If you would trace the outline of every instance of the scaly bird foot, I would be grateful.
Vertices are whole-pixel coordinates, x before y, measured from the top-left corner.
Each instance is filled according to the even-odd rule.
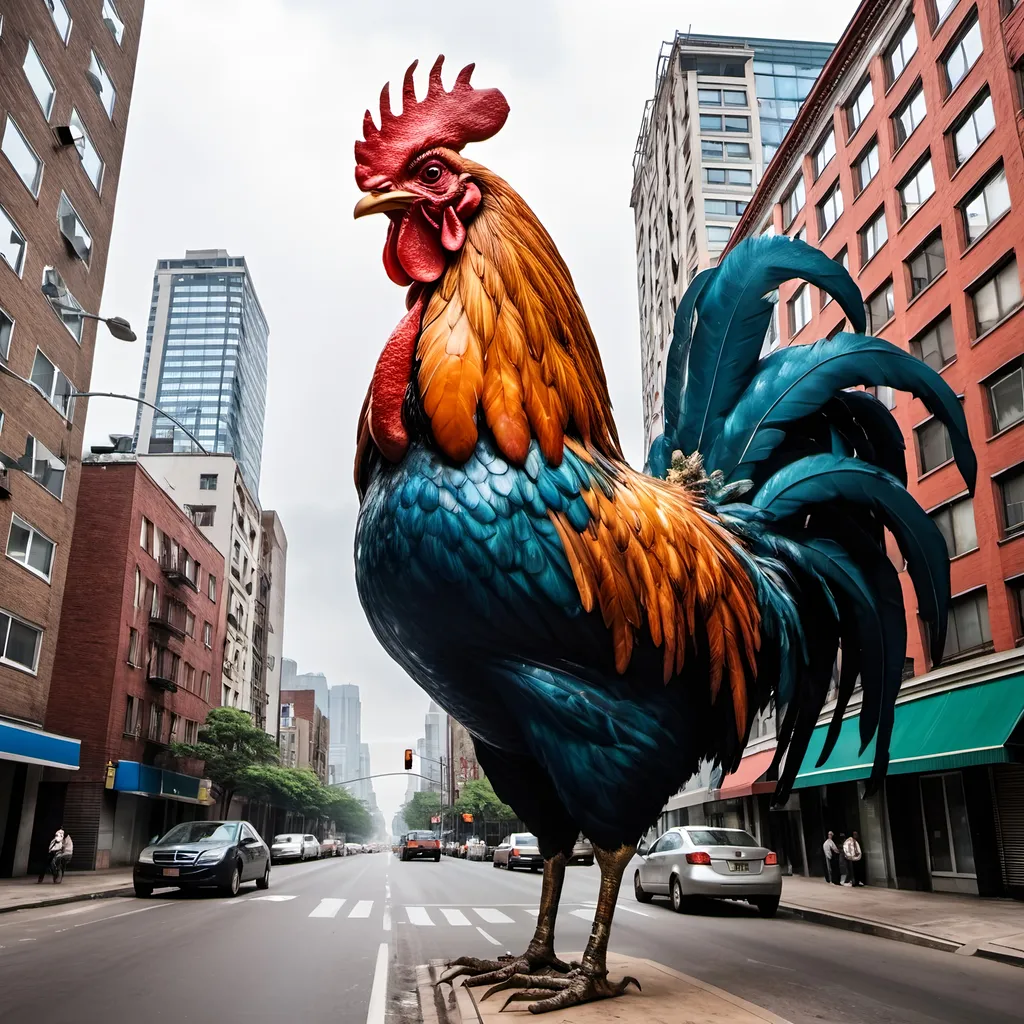
[[[575,963],[567,963],[555,957],[553,953],[536,953],[529,950],[520,956],[505,955],[493,960],[486,960],[473,957],[462,957],[448,963],[446,972],[440,976],[436,984],[452,981],[459,976],[466,976],[465,986],[475,986],[503,982],[515,976],[540,976],[548,970],[564,975],[579,966]]]
[[[642,988],[636,978],[627,976],[617,983],[610,982],[606,974],[594,975],[575,968],[567,977],[514,975],[493,986],[484,994],[483,1000],[498,992],[510,989],[521,989],[508,997],[502,1007],[503,1012],[512,1002],[535,1000],[527,1008],[533,1015],[579,1005],[589,1002],[622,995],[630,984],[635,985],[638,991]]]

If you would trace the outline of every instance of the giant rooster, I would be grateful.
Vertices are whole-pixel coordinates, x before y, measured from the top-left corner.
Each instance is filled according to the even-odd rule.
[[[378,127],[368,110],[356,149],[357,215],[387,214],[384,266],[392,282],[407,287],[406,312],[379,357],[359,422],[355,477],[361,502],[354,550],[361,604],[380,643],[428,694],[469,730],[492,786],[538,837],[545,870],[536,933],[524,954],[491,962],[462,957],[450,971],[529,1000],[534,1013],[621,994],[632,979],[609,980],[605,956],[620,879],[645,828],[703,760],[736,769],[755,713],[774,703],[780,710],[776,798],[786,799],[827,696],[841,643],[839,693],[821,760],[829,756],[855,684],[862,683],[861,740],[877,737],[873,782],[883,777],[905,654],[906,629],[900,582],[884,548],[887,528],[904,554],[936,663],[943,651],[949,588],[948,555],[940,532],[907,491],[904,443],[890,411],[860,386],[887,385],[916,394],[947,427],[960,471],[973,490],[976,465],[959,400],[934,371],[891,343],[865,335],[861,294],[845,269],[806,244],[775,236],[743,241],[720,265],[695,277],[678,307],[666,368],[664,426],[642,474],[623,460],[596,342],[565,263],[535,215],[504,179],[460,153],[467,143],[484,141],[503,127],[509,107],[499,90],[473,88],[468,66],[446,90],[438,57],[421,101],[407,71],[398,115],[384,86]],[[809,281],[838,300],[855,332],[760,356],[773,308],[765,296],[792,277]],[[579,965],[555,957],[554,926],[566,861],[580,831],[592,840],[602,876],[592,933]]]

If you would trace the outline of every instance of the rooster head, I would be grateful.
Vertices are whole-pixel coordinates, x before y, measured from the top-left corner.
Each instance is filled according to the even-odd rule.
[[[414,62],[405,73],[402,92],[403,110],[398,116],[391,111],[389,85],[385,84],[380,96],[380,128],[376,126],[370,111],[365,112],[363,128],[364,139],[355,143],[357,186],[366,193],[353,212],[356,218],[373,213],[386,213],[390,220],[383,258],[388,277],[398,285],[434,282],[442,275],[450,254],[460,251],[466,239],[466,225],[483,201],[480,189],[458,154],[467,143],[486,140],[496,134],[504,124],[509,111],[507,101],[498,89],[476,89],[469,84],[474,65],[470,64],[460,72],[451,91],[445,90],[440,77],[444,56],[439,56],[431,68],[427,93],[423,100],[417,100],[413,77],[418,62]]]

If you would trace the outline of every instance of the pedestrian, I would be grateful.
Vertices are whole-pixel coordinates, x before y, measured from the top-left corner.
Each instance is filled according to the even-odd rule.
[[[840,851],[834,840],[834,833],[830,830],[823,845],[823,850],[825,861],[825,881],[840,885],[839,863]]]
[[[55,884],[57,880],[57,872],[59,868],[59,860],[63,855],[63,850],[65,833],[63,827],[59,827],[48,845],[47,856],[47,863],[40,872],[36,884],[42,883],[45,873],[49,871]]]
[[[863,861],[863,853],[857,832],[853,831],[844,844],[844,851],[849,867],[849,879],[852,886],[861,886],[865,884],[862,877]]]
[[[59,878],[55,879],[58,884],[63,881],[64,874],[71,861],[73,854],[73,842],[69,833],[65,832],[63,839],[59,865]]]

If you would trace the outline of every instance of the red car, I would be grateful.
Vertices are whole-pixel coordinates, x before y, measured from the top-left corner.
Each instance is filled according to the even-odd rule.
[[[423,830],[424,831],[412,831],[402,836],[399,850],[400,860],[405,861],[420,858],[429,858],[439,863],[441,856],[441,847],[439,838],[432,832]]]

